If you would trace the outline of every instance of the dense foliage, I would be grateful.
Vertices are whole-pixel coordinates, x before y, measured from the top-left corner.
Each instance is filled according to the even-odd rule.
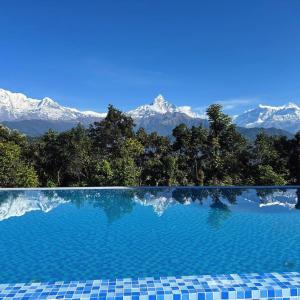
[[[80,125],[68,131],[61,133],[49,131],[37,139],[29,139],[15,131],[0,126],[0,186],[4,187],[57,186],[94,186],[183,185],[271,185],[300,184],[300,131],[292,140],[284,137],[271,137],[262,133],[258,134],[254,142],[247,141],[236,129],[230,118],[222,112],[220,105],[211,105],[207,111],[209,128],[199,127],[188,127],[182,124],[174,128],[172,137],[161,136],[154,132],[149,134],[142,128],[135,132],[133,119],[109,105],[107,117],[102,121],[94,123],[87,129]]]

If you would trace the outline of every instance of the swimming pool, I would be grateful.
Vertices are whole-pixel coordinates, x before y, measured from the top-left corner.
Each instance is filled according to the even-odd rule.
[[[179,276],[205,274],[214,274],[284,272],[300,271],[300,209],[300,189],[294,188],[174,188],[88,189],[34,190],[1,190],[0,195],[0,283],[16,282],[103,279],[155,276]]]

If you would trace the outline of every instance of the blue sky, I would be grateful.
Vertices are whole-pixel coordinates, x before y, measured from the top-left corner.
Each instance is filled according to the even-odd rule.
[[[230,114],[235,114],[260,102],[274,105],[282,104],[292,101],[300,105],[300,0],[261,0],[153,1],[110,1],[50,0],[38,1],[0,0],[1,13],[0,24],[0,87],[14,91],[22,92],[34,98],[51,97],[66,106],[99,111],[105,111],[108,104],[111,103],[123,110],[133,109],[138,105],[150,102],[159,92],[173,103],[179,105],[189,105],[200,110],[213,102],[220,101]]]

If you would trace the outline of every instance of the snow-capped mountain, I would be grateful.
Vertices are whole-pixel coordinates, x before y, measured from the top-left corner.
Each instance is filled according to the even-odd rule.
[[[269,190],[261,190],[249,189],[244,192],[239,198],[241,200],[247,201],[253,204],[258,204],[258,208],[266,209],[272,207],[282,207],[290,209],[299,208],[299,200],[297,192],[297,189],[289,189],[283,190],[279,189]]]
[[[80,122],[86,126],[105,117],[107,113],[101,113],[90,111],[80,111],[76,109],[62,106],[53,100],[47,97],[41,100],[30,98],[20,93],[14,93],[0,88],[0,122],[9,128],[16,129],[30,136],[38,136],[50,129],[60,132],[65,130],[69,130]],[[158,95],[151,104],[142,105],[133,110],[128,111],[127,114],[133,118],[136,125],[136,129],[143,127],[147,132],[151,132],[155,131],[162,135],[171,135],[173,128],[182,123],[186,124],[188,127],[201,125],[208,126],[207,117],[194,112],[190,106],[177,106],[165,100],[162,95]],[[247,111],[233,118],[235,122],[238,126],[238,130],[247,137],[256,136],[256,132],[261,128],[266,128],[266,133],[271,135],[274,134],[289,136],[290,132],[294,133],[300,129],[300,108],[292,102],[284,106],[276,107],[261,105],[258,107]]]
[[[69,201],[62,198],[55,194],[51,194],[51,197],[42,192],[35,193],[33,192],[17,192],[13,193],[4,191],[0,202],[0,221],[14,217],[18,217],[22,216],[27,213],[33,211],[42,211],[46,213],[57,207],[62,204],[69,202]],[[5,192],[7,195],[6,197]]]
[[[53,120],[70,121],[83,120],[87,118],[102,118],[106,116],[106,113],[101,113],[90,111],[80,111],[76,109],[62,106],[50,98],[46,97],[41,100],[30,98],[21,93],[14,93],[0,88],[0,121],[33,120]],[[135,119],[150,117],[158,114],[161,115],[169,113],[182,113],[192,118],[199,118],[198,114],[192,111],[191,107],[187,106],[176,106],[166,101],[162,95],[158,95],[150,105],[143,105],[127,113]]]
[[[165,191],[157,192],[149,192],[145,193],[142,197],[138,194],[135,195],[132,200],[136,203],[142,206],[147,206],[152,207],[154,212],[159,216],[162,216],[167,209],[172,206],[182,204],[180,205],[185,205],[198,204],[198,202],[193,202],[191,198],[189,197],[183,197],[182,202],[178,202],[173,196],[173,192],[176,191],[176,187],[175,189],[169,189]]]
[[[105,114],[101,113],[97,113],[92,111],[79,111],[79,110],[62,106],[53,100],[47,97],[41,100],[34,99],[30,98],[23,94],[19,93],[14,93],[0,88],[0,121],[40,120],[71,121],[85,121],[104,118]]]
[[[86,125],[102,119],[106,116],[106,113],[99,113],[91,111],[80,111],[76,109],[62,106],[53,100],[47,97],[41,100],[33,99],[26,96],[20,93],[14,93],[0,88],[0,121],[10,128],[19,130],[28,135],[37,136],[42,134],[49,129],[53,129],[57,131],[63,131],[71,128],[80,122]],[[192,111],[191,107],[187,106],[176,106],[166,101],[162,95],[158,95],[151,104],[141,106],[126,113],[134,119],[137,128],[144,127],[147,132],[156,131],[161,134],[166,135],[171,134],[173,128],[181,123],[185,123],[189,126],[198,125],[203,121],[198,114]]]
[[[198,118],[200,117],[197,113],[193,112],[190,106],[176,106],[172,104],[165,100],[165,99],[162,95],[158,95],[151,104],[144,105],[140,106],[137,108],[128,112],[129,115],[134,119],[139,119],[144,118],[151,117],[155,115],[161,115],[169,113],[182,113],[192,118]]]
[[[288,103],[287,105],[279,106],[278,107],[263,105],[259,105],[257,108],[251,109],[241,114],[234,118],[235,123],[239,126],[250,128],[260,127],[265,128],[272,128],[270,127],[286,130],[293,133],[297,132],[300,128],[300,107],[293,103]]]
[[[133,201],[138,204],[144,206],[149,206],[153,207],[154,212],[159,216],[162,216],[168,207],[178,204],[178,203],[172,196],[172,192],[170,191],[166,191],[168,192],[160,192],[156,194],[149,192],[142,196],[144,197],[138,197],[140,196],[136,195],[133,197]]]
[[[166,101],[162,95],[158,95],[151,104],[143,105],[126,113],[133,118],[137,128],[143,127],[147,132],[153,132],[155,131],[162,135],[170,135],[175,127],[180,124],[183,123],[190,127],[194,125],[197,126],[206,122],[202,117],[195,112],[193,112],[190,106],[176,106]]]

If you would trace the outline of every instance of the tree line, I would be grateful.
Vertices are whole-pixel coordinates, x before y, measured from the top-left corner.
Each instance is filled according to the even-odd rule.
[[[255,141],[250,142],[238,132],[230,117],[222,112],[222,106],[213,103],[207,110],[209,127],[198,126],[188,127],[183,123],[173,129],[172,137],[162,136],[155,132],[147,133],[142,127],[136,131],[133,119],[110,105],[106,118],[93,124],[87,129],[80,124],[69,131],[58,133],[51,130],[37,138],[26,137],[19,132],[0,126],[0,187],[18,187],[109,186],[123,186],[220,185],[275,185],[300,184],[300,131],[291,140],[283,136],[268,136],[262,132],[257,135]]]

